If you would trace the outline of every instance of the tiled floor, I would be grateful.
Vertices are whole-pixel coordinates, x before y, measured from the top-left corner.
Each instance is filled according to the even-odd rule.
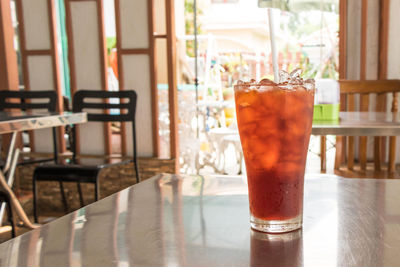
[[[7,225],[0,227],[0,243],[2,243],[12,238],[11,230],[11,226]],[[28,229],[20,227],[16,227],[16,236],[18,236],[23,234],[26,232],[31,231]]]
[[[0,243],[1,243],[8,240],[12,237],[11,234],[11,227],[9,226],[3,226],[1,227],[0,228]]]

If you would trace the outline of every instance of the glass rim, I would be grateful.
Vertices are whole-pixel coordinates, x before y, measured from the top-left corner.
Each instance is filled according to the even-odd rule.
[[[247,89],[254,90],[262,90],[277,89],[289,91],[297,91],[297,88],[301,87],[303,89],[307,91],[314,91],[315,89],[315,84],[309,83],[295,84],[281,83],[273,85],[272,84],[252,83],[245,83],[241,84],[235,84],[234,87],[234,91],[239,91]],[[307,85],[311,87],[307,89]]]

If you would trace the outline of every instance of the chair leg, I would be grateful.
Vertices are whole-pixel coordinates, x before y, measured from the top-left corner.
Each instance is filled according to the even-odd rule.
[[[13,217],[11,203],[9,202],[7,203],[8,213],[9,221],[11,225],[12,229],[11,230],[12,238],[16,237],[16,233],[14,219]]]
[[[389,138],[389,164],[388,169],[389,173],[391,173],[395,172],[396,162],[396,136],[392,136],[390,137]]]
[[[321,167],[320,165],[321,173],[326,173],[326,136],[320,136],[320,153],[321,153],[320,157],[321,163],[320,161]]]
[[[64,207],[64,212],[67,213],[68,213],[69,208],[68,205],[64,189],[63,184],[61,181],[59,181],[59,185],[62,198],[63,205]]]
[[[33,208],[34,222],[37,223],[38,223],[38,218],[37,201],[37,193],[36,178],[36,174],[34,174],[33,177]]]
[[[95,193],[94,198],[95,196],[95,201],[98,201],[100,197],[99,180],[98,182],[99,178],[99,175],[97,175],[95,183]]]
[[[139,183],[140,181],[138,166],[137,160],[135,157],[134,162],[136,177],[136,183]]]
[[[344,137],[340,136],[337,136],[336,139],[336,146],[335,163],[334,168],[335,170],[339,170],[340,167],[342,162],[343,155],[345,150],[344,149]]]
[[[81,207],[85,206],[84,205],[84,203],[82,191],[80,182],[77,182],[77,186],[79,197]]]

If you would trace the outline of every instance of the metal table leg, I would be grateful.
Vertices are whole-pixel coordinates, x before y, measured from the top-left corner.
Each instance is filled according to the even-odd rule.
[[[20,154],[20,150],[17,148],[14,153],[10,162],[9,170],[7,174],[7,185],[11,188],[13,184],[14,180],[14,176],[18,160],[19,154]],[[2,203],[0,209],[0,226],[2,221],[6,207],[6,203]]]
[[[12,207],[16,212],[17,215],[21,220],[25,226],[31,229],[37,228],[39,225],[32,224],[29,219],[18,200],[11,188],[14,181],[14,177],[15,171],[17,165],[19,154],[19,148],[15,149],[15,144],[17,132],[13,132],[12,136],[4,168],[0,173],[0,185],[5,191],[9,195]],[[2,203],[0,210],[0,223],[1,223],[4,215],[6,203]],[[5,174],[8,174],[6,181]]]

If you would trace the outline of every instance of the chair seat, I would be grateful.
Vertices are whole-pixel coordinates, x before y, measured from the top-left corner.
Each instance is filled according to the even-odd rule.
[[[28,165],[37,163],[41,163],[53,161],[54,163],[54,158],[40,157],[31,157],[24,155],[19,154],[21,155],[18,157],[17,166]],[[3,169],[6,163],[4,160],[0,160],[0,168]]]
[[[36,168],[33,176],[34,208],[34,214],[35,222],[38,222],[37,206],[37,181],[55,181],[59,182],[60,190],[66,213],[68,209],[66,198],[63,187],[63,182],[77,182],[77,187],[82,208],[84,204],[81,183],[93,183],[95,188],[95,202],[100,198],[99,182],[99,178],[100,171],[104,168],[122,164],[133,163],[136,175],[136,181],[140,182],[136,151],[136,133],[135,115],[137,99],[137,95],[135,91],[131,90],[125,90],[116,92],[95,90],[78,90],[73,97],[73,112],[87,112],[87,120],[90,122],[107,123],[116,122],[131,122],[132,132],[132,142],[133,152],[132,159],[123,161],[121,158],[108,158],[104,161],[94,157],[90,158],[85,158],[81,155],[76,155],[76,140],[80,140],[75,127],[71,128],[71,137],[70,148],[73,153],[73,164],[69,165],[62,165],[58,164],[54,165],[42,165]],[[115,98],[119,98],[118,104],[111,101]],[[106,112],[117,109],[120,112]],[[78,134],[83,134],[81,130]]]
[[[79,157],[77,158],[76,159],[76,164],[82,165],[85,166],[92,166],[94,165],[99,166],[102,168],[118,165],[133,163],[133,160],[128,159],[114,158],[97,158],[83,157]]]
[[[34,175],[37,181],[56,181],[75,182],[77,181],[89,183],[95,183],[99,172],[103,169],[103,165],[98,166],[94,165],[89,166],[81,165],[52,165],[42,165],[35,168]]]

